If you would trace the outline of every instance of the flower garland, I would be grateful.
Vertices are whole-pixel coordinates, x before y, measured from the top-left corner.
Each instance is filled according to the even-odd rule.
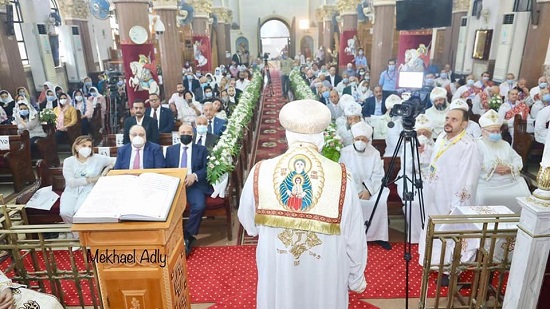
[[[489,101],[489,108],[494,110],[494,111],[498,112],[499,109],[503,102],[503,101],[499,94],[492,96]]]
[[[213,148],[208,156],[207,173],[207,179],[210,184],[216,184],[224,175],[233,171],[235,167],[233,157],[235,157],[241,152],[242,139],[252,117],[260,95],[260,90],[263,82],[261,73],[257,70],[253,73],[253,77],[249,85],[239,98],[239,102],[228,119],[228,123],[226,129],[222,134],[218,142]]]
[[[343,147],[342,141],[342,137],[337,134],[336,125],[333,121],[325,130],[323,133],[324,135],[324,146],[321,152],[322,155],[329,159],[333,161],[338,162],[340,156],[340,152]],[[308,99],[317,100],[316,96],[300,75],[299,71],[295,69],[290,74],[290,82],[292,90],[296,99],[300,100],[304,99]]]

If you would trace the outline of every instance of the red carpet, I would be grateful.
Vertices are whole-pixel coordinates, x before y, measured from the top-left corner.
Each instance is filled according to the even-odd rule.
[[[91,294],[90,285],[88,280],[81,280],[80,282],[84,296],[84,298],[81,302],[77,293],[77,287],[74,280],[61,280],[61,284],[63,293],[63,303],[68,306],[80,306],[82,302],[85,305],[89,306],[93,305]],[[53,258],[55,262],[56,269],[59,271],[69,271],[72,269],[68,251],[63,251],[57,250],[53,252]],[[85,270],[84,261],[82,251],[74,252],[75,258],[75,265],[78,270],[81,271]],[[42,252],[37,251],[36,255],[38,258],[38,270],[45,270],[46,268]],[[25,269],[31,272],[35,271],[30,255],[27,255],[24,260]],[[12,257],[8,258],[0,264],[0,268],[4,271],[12,262]],[[44,280],[45,292],[51,294],[52,290],[51,285],[49,281]],[[11,279],[14,275],[13,271],[5,273]],[[31,285],[37,285],[37,282],[31,282]],[[99,304],[99,300],[96,297],[96,304]],[[97,292],[95,294],[97,297]]]
[[[237,308],[241,309],[250,308],[255,308],[256,298],[257,268],[256,270],[255,256],[256,246],[225,246],[223,247],[197,247],[187,261],[189,278],[191,301],[193,303],[217,303],[210,308]],[[366,308],[373,309],[378,308],[360,300],[357,295],[350,294],[350,304],[349,308]]]

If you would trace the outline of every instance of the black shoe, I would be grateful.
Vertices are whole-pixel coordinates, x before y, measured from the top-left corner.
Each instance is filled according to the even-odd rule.
[[[184,239],[185,243],[185,245],[186,256],[187,258],[190,254],[192,250],[193,243],[195,242],[196,238],[192,236]]]
[[[445,274],[443,274],[441,279],[441,283],[440,285],[445,287],[449,286],[449,275]]]
[[[59,237],[59,233],[53,232],[45,232],[47,233],[43,233],[43,238],[46,239],[55,239]]]
[[[378,240],[377,242],[376,240],[376,243],[386,250],[391,250],[392,248],[391,244],[389,242],[385,241]]]

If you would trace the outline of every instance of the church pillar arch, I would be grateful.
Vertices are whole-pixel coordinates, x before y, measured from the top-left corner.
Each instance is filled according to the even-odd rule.
[[[214,8],[214,13],[218,16],[217,31],[217,38],[216,36],[217,43],[218,65],[226,65],[229,63],[229,59],[225,57],[227,52],[231,55],[231,46],[227,44],[229,41],[226,37],[226,33],[228,33],[233,19],[233,12],[229,9],[221,7],[217,8]]]
[[[394,53],[393,49],[393,45],[395,30],[395,12],[396,0],[374,0],[373,4],[376,16],[373,31],[373,38],[371,59],[369,59],[370,71],[370,82],[371,88],[378,85],[381,72],[383,72],[387,67],[387,63]]]
[[[160,63],[162,70],[162,75],[165,99],[169,98],[172,93],[176,91],[176,84],[182,82],[183,53],[179,34],[180,28],[176,23],[178,12],[177,6],[179,1],[175,0],[157,0],[154,5],[155,13],[158,15],[165,26],[165,32],[159,35],[158,36],[160,55]]]

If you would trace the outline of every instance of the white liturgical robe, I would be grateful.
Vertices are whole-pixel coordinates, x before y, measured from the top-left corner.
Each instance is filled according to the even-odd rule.
[[[296,309],[311,308],[348,308],[348,290],[361,292],[367,287],[364,273],[367,261],[367,252],[364,223],[357,192],[351,182],[352,180],[348,174],[339,235],[331,235],[319,233],[314,233],[321,243],[301,255],[298,265],[295,258],[283,244],[279,237],[283,232],[296,234],[297,237],[306,237],[307,231],[271,227],[263,225],[255,225],[255,215],[254,176],[257,164],[251,171],[242,191],[238,213],[239,220],[248,234],[252,236],[259,236],[256,254],[258,273],[257,300],[257,309],[274,308]]]
[[[374,208],[375,203],[382,186],[382,179],[384,176],[384,164],[379,151],[369,144],[363,153],[357,152],[352,144],[342,149],[339,161],[345,164],[348,171],[352,174],[353,180],[357,193],[367,189],[371,196],[369,200],[360,200],[364,221],[369,220]],[[389,241],[388,223],[387,202],[389,194],[389,188],[383,188],[382,194],[367,234],[367,241],[374,241],[378,240]]]
[[[385,151],[383,157],[392,157],[394,153],[398,143],[400,135],[403,130],[403,127],[401,117],[391,117],[394,124],[392,128],[387,129],[385,138],[386,142],[386,146]],[[397,154],[400,155],[402,151],[402,145]]]
[[[445,110],[438,110],[433,106],[426,110],[425,115],[429,118],[431,123],[432,123],[433,134],[434,137],[437,136],[443,132],[443,129],[445,124],[445,120],[448,109],[447,107]]]
[[[483,138],[477,141],[480,149],[483,154],[483,162],[476,197],[478,206],[506,206],[515,213],[520,213],[521,209],[516,200],[516,197],[528,197],[531,193],[526,182],[522,177],[520,173],[523,166],[522,158],[516,152],[508,143],[502,140],[495,142],[488,141]],[[500,164],[510,167],[512,174],[501,175],[495,172],[495,167]]]
[[[476,201],[476,192],[483,158],[476,141],[464,131],[447,141],[446,133],[442,133],[436,140],[430,163],[429,174],[424,183],[424,194],[425,200],[426,218],[432,215],[448,215],[458,206],[468,206],[475,205]],[[420,240],[419,247],[420,265],[423,265],[425,242]],[[421,239],[425,239],[426,228],[421,233]]]

